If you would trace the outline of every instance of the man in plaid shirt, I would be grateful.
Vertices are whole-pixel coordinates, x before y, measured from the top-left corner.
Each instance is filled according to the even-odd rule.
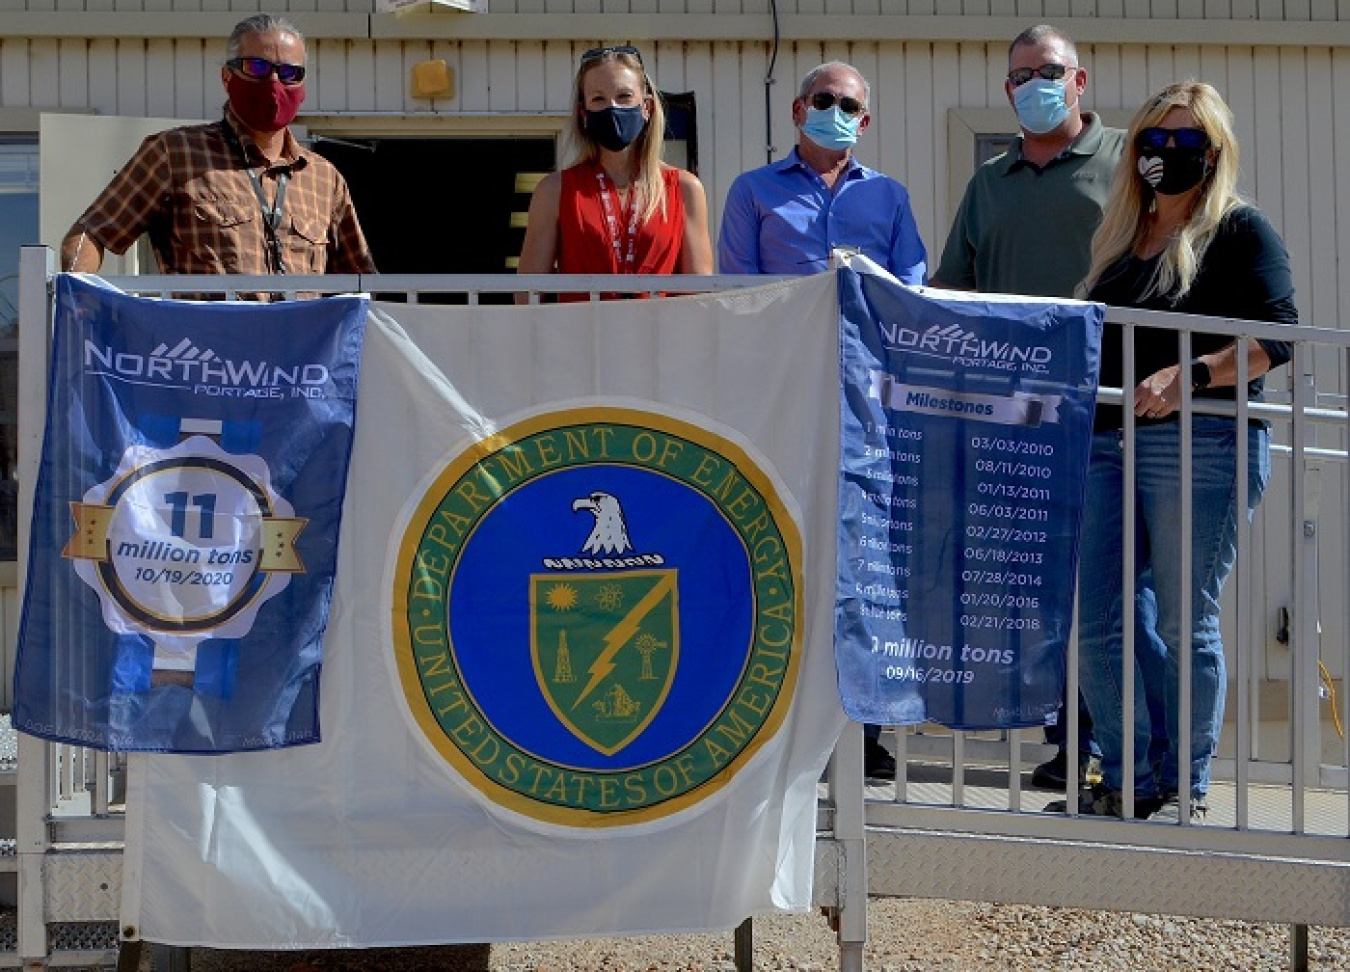
[[[260,13],[238,23],[231,35],[221,77],[228,97],[222,121],[170,130],[149,137],[70,230],[61,247],[62,267],[69,271],[94,272],[100,267],[105,249],[121,255],[147,231],[162,272],[179,274],[368,273],[376,270],[344,180],[327,159],[301,148],[287,127],[304,101],[305,47],[299,29],[281,17]]]

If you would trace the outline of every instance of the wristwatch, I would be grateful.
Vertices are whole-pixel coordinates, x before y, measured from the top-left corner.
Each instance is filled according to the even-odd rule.
[[[1212,374],[1209,366],[1203,359],[1196,357],[1190,363],[1190,372],[1192,391],[1202,390],[1208,388],[1212,379]]]

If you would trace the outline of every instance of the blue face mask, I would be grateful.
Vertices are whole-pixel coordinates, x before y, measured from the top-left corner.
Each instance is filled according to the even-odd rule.
[[[811,141],[823,148],[833,150],[841,150],[849,148],[857,142],[862,113],[852,116],[845,114],[837,104],[824,111],[807,107],[807,119],[801,130]]]
[[[646,120],[642,114],[642,105],[627,107],[612,106],[594,111],[586,110],[583,125],[587,135],[602,147],[617,152],[622,151],[636,139],[646,126]]]
[[[1032,133],[1045,134],[1055,129],[1068,117],[1069,108],[1066,102],[1066,85],[1058,81],[1033,79],[1015,88],[1013,94],[1016,113],[1022,127]]]

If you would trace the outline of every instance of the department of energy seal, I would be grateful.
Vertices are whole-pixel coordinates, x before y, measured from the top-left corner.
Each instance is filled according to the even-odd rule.
[[[453,457],[420,497],[402,537],[393,584],[393,639],[401,685],[419,730],[466,782],[493,803],[539,820],[569,826],[615,826],[655,820],[696,804],[725,787],[781,726],[795,691],[803,628],[800,533],[770,476],[739,444],[669,416],[627,409],[583,408],[548,413],[519,423]]]

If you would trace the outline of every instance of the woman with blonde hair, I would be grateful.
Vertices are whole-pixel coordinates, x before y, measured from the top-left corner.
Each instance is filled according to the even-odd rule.
[[[713,272],[705,192],[694,174],[662,163],[665,117],[662,102],[636,48],[627,45],[597,48],[583,53],[574,84],[573,117],[568,131],[578,160],[570,168],[546,176],[533,193],[519,266],[520,273],[706,274]]]
[[[1180,399],[1186,381],[1196,401],[1236,399],[1238,343],[1226,336],[1194,332],[1189,360],[1181,361],[1177,331],[1138,326],[1132,331],[1136,382],[1123,396],[1135,417],[1136,609],[1148,636],[1135,643],[1135,712],[1124,714],[1122,625],[1129,616],[1122,599],[1124,461],[1121,406],[1100,404],[1096,410],[1080,563],[1080,638],[1082,688],[1103,753],[1103,780],[1080,804],[1081,813],[1122,816],[1123,732],[1134,731],[1134,815],[1176,818],[1179,787],[1188,786],[1191,816],[1204,815],[1212,761],[1222,725],[1226,675],[1219,621],[1219,596],[1236,557],[1236,475],[1247,477],[1246,517],[1250,520],[1269,479],[1269,429],[1258,420],[1239,431],[1230,416],[1192,415],[1191,576],[1181,576]],[[1093,238],[1090,270],[1079,292],[1108,305],[1297,325],[1288,254],[1267,217],[1237,194],[1239,154],[1230,110],[1213,86],[1186,80],[1168,86],[1145,103],[1133,120],[1100,227]],[[1245,343],[1249,400],[1261,399],[1264,373],[1290,359],[1288,343],[1258,339]],[[1122,328],[1108,324],[1103,337],[1101,385],[1122,387],[1124,353]],[[1191,725],[1179,726],[1181,652],[1190,652],[1192,678]],[[1247,468],[1237,467],[1237,433],[1248,436]],[[1182,733],[1190,734],[1190,766],[1178,767]],[[1189,628],[1182,632],[1182,601],[1190,589]]]

